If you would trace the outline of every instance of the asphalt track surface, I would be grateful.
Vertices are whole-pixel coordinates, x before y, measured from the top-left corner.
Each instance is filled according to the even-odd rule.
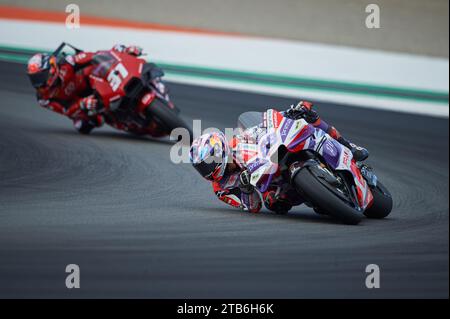
[[[57,297],[66,298],[89,297],[194,298],[364,298],[435,297],[448,298],[449,209],[448,162],[449,151],[448,120],[324,104],[317,107],[321,115],[353,140],[367,146],[371,152],[370,162],[394,196],[395,206],[391,216],[384,220],[365,220],[358,226],[342,225],[305,207],[297,207],[290,215],[278,216],[265,211],[260,214],[251,214],[233,210],[217,200],[208,184],[187,164],[175,165],[169,159],[170,141],[134,137],[108,128],[99,129],[88,136],[77,135],[67,119],[38,107],[24,71],[24,65],[0,63],[0,298]],[[286,107],[294,100],[268,96],[172,84],[172,95],[187,120],[202,118],[204,127],[234,127],[239,113],[250,110],[262,110],[268,106]],[[65,266],[74,263],[81,267],[81,288],[69,290],[65,286]],[[365,266],[376,263],[381,268],[381,289],[365,288]]]

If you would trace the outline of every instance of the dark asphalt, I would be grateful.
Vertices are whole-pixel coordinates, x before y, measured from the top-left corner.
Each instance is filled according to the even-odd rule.
[[[380,178],[393,194],[395,205],[391,216],[384,220],[364,220],[359,226],[347,226],[313,213],[308,207],[298,207],[291,215],[279,216],[266,212],[256,215],[233,210],[217,200],[211,189],[188,164],[176,165],[169,161],[170,143],[131,136],[105,127],[88,136],[78,136],[67,119],[40,108],[24,74],[24,65],[0,63],[0,297],[59,297],[230,298],[367,298],[432,297],[449,298],[449,196],[449,145],[448,120],[327,104],[317,106],[321,115],[354,141],[368,147],[371,152],[370,162],[376,169]],[[181,85],[171,85],[173,97],[187,119],[202,118],[204,128],[211,126],[234,126],[239,113],[250,110],[262,110],[268,106],[284,108],[294,101],[290,99]],[[65,286],[65,265],[76,263],[81,267],[81,289],[68,290]],[[381,272],[381,289],[370,290],[365,287],[365,266],[373,263],[379,265]]]

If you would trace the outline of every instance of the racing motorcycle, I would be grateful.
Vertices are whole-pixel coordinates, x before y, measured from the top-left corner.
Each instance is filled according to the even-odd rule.
[[[147,63],[144,59],[119,52],[110,50],[108,51],[98,51],[92,59],[94,68],[89,77],[89,83],[96,97],[102,106],[102,112],[106,123],[115,128],[139,135],[144,135],[148,134],[157,137],[168,135],[176,128],[185,128],[191,137],[193,135],[191,129],[179,116],[180,111],[170,99],[166,85],[161,80],[165,73],[153,63]],[[71,47],[77,55],[83,51],[69,44],[62,43],[53,54],[57,57],[60,53],[65,57],[64,48]],[[83,133],[89,133],[92,127],[85,127]]]
[[[339,143],[325,132],[309,124],[301,117],[290,117],[270,108],[265,113],[255,112],[247,112],[240,115],[238,125],[241,129],[245,129],[261,127],[265,128],[260,134],[256,142],[243,143],[238,151],[240,155],[242,165],[250,172],[250,183],[263,193],[267,190],[275,176],[281,176],[284,181],[290,183],[306,204],[319,213],[329,215],[340,220],[345,223],[354,225],[359,223],[364,215],[369,218],[384,218],[391,212],[393,204],[392,197],[389,191],[378,179],[371,168],[365,164],[354,160],[351,150]]]

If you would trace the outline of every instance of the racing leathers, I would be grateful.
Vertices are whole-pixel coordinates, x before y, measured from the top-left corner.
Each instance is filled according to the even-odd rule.
[[[73,120],[75,128],[82,133],[89,133],[93,128],[102,126],[104,122],[104,118],[101,112],[101,106],[93,94],[88,78],[93,70],[94,66],[91,62],[96,53],[92,52],[82,52],[75,55],[65,56],[58,61],[58,78],[54,85],[50,86],[44,86],[37,89],[37,98],[39,105],[55,112],[66,116]],[[126,47],[122,45],[115,45],[112,50],[119,52],[124,52],[138,57],[142,52],[141,48],[134,46]]]
[[[240,143],[244,144],[253,143],[257,144],[260,137],[264,134],[266,129],[262,125],[247,129],[240,134],[234,137],[230,143],[230,147],[233,158],[233,162],[228,165],[225,174],[220,181],[213,182],[213,189],[218,198],[231,206],[254,213],[260,212],[263,202],[267,209],[279,214],[287,213],[293,207],[301,204],[304,202],[302,198],[292,186],[282,178],[279,173],[275,176],[266,192],[262,194],[250,184],[248,173],[244,167],[238,164],[246,162],[239,147]],[[282,114],[287,117],[294,117],[298,118],[299,115],[315,127],[325,131],[332,137],[347,147],[353,145],[345,140],[337,130],[337,129],[320,119],[317,113],[312,110],[312,104],[308,102],[302,102]]]
[[[275,176],[269,188],[262,196],[259,191],[250,184],[250,177],[248,171],[238,163],[244,163],[243,154],[240,150],[240,144],[257,143],[264,132],[265,128],[258,126],[246,130],[232,139],[229,145],[233,159],[232,163],[228,163],[224,176],[219,180],[212,183],[214,192],[219,199],[232,206],[253,213],[257,213],[261,210],[263,202],[268,209],[280,214],[285,213],[291,209],[293,205],[300,205],[303,201],[289,183],[283,183],[281,176]]]

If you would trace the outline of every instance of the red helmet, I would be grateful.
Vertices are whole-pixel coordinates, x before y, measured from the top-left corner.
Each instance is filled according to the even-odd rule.
[[[27,72],[32,84],[34,88],[38,88],[46,86],[50,87],[54,85],[58,77],[58,66],[55,57],[44,53],[39,53],[32,56],[28,62]]]

